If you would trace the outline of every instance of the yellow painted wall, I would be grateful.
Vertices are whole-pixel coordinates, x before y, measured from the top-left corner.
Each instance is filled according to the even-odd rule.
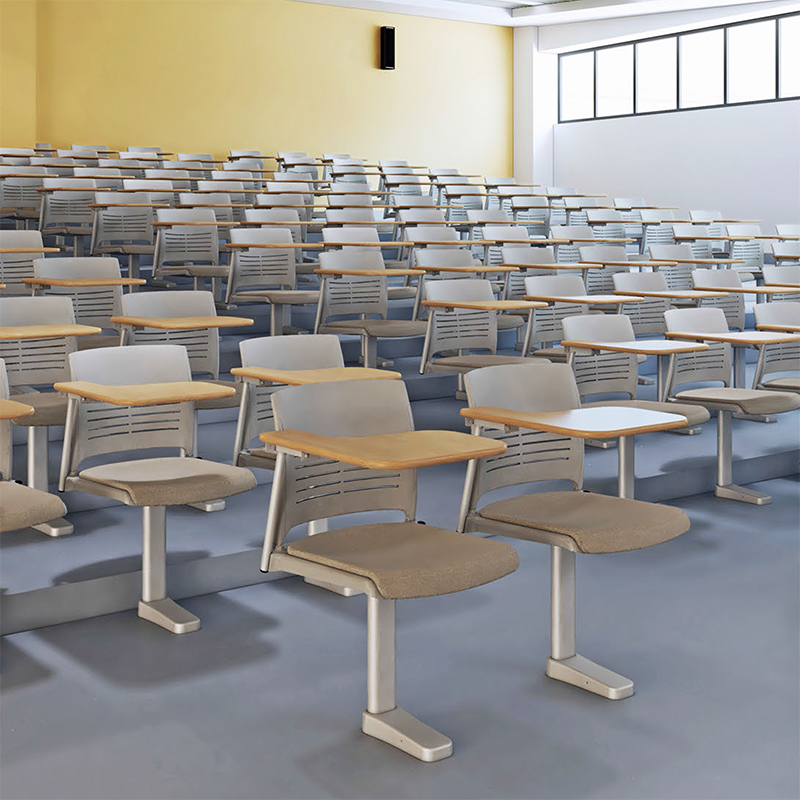
[[[244,149],[348,152],[365,158],[396,158],[493,175],[512,174],[512,31],[505,28],[281,0],[38,0],[38,140],[55,144],[159,145],[169,151],[225,153],[232,147]],[[377,70],[379,25],[394,25],[397,37],[397,70]]]
[[[37,69],[36,46],[37,41],[36,32],[37,4],[34,0],[0,0],[0,143],[6,147],[31,146],[36,138],[36,81]]]

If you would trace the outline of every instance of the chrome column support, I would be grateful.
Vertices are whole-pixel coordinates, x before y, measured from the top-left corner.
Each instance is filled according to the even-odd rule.
[[[618,496],[622,498],[634,499],[635,493],[635,437],[632,435],[628,436],[620,436],[618,442]]]
[[[766,494],[734,484],[732,477],[732,411],[720,410],[717,413],[717,479],[715,489],[715,495],[722,498],[746,502],[758,505],[765,505],[771,503],[772,497]]]
[[[626,678],[591,661],[576,653],[575,553],[556,546],[551,546],[551,654],[547,661],[546,673],[549,677],[578,687],[612,700],[624,699],[634,693],[633,682]]]
[[[48,466],[49,454],[49,428],[45,426],[28,426],[27,431],[27,486],[49,493],[49,470]],[[50,537],[59,537],[69,535],[74,532],[74,526],[64,518],[57,518],[52,520],[32,526],[36,530]]]
[[[362,731],[366,734],[385,742],[423,761],[434,762],[452,756],[453,745],[450,739],[417,719],[396,705],[396,618],[395,601],[369,595],[367,602],[367,671],[367,708],[362,715]]]
[[[138,605],[138,616],[157,625],[175,634],[181,634],[199,630],[201,621],[195,616],[167,597],[166,590],[166,506],[151,507],[146,505],[143,509],[142,570],[142,597]]]

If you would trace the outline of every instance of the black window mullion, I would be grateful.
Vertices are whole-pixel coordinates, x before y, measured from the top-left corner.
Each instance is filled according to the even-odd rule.
[[[598,51],[594,49],[593,54],[593,107],[592,118],[597,118],[597,93],[598,71]]]
[[[635,116],[638,112],[638,89],[637,78],[638,56],[638,42],[634,42],[633,59],[633,113]]]
[[[781,49],[780,42],[780,24],[778,19],[774,19],[775,31],[775,99],[779,99],[781,95],[780,86],[780,53]]]
[[[681,83],[680,79],[681,63],[681,37],[676,35],[676,73],[675,77],[676,81],[676,109],[681,109]]]
[[[723,104],[728,105],[728,36],[729,28],[723,28]]]

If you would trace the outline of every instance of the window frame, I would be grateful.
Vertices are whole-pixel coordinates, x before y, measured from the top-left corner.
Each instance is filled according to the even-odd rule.
[[[632,40],[618,42],[593,48],[586,48],[560,53],[558,57],[558,124],[568,124],[590,121],[697,111],[709,109],[791,101],[800,99],[800,94],[781,97],[781,48],[780,21],[785,18],[800,17],[800,12],[790,12],[719,25],[702,27],[689,30]],[[775,43],[775,95],[766,99],[732,102],[728,101],[729,91],[728,64],[729,47],[728,41],[730,29],[756,23],[771,21],[774,27]],[[723,103],[681,108],[681,37],[715,30],[723,30]],[[642,112],[638,111],[639,100],[637,87],[639,44],[666,39],[676,39],[676,68],[675,72],[676,108]],[[597,52],[623,46],[633,45],[633,113],[597,116]],[[562,58],[592,52],[594,61],[594,73],[592,115],[576,119],[562,119]]]

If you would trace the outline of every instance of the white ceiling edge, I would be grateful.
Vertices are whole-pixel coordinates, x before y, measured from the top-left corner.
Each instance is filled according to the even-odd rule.
[[[501,7],[445,0],[423,0],[424,5],[420,5],[418,0],[292,0],[296,2],[313,3],[381,12],[476,23],[509,27],[516,24],[511,14],[511,9]]]
[[[722,25],[772,15],[800,11],[800,3],[795,0],[754,0],[742,5],[729,5],[679,12],[663,13],[637,17],[606,19],[538,27],[537,48],[539,52],[556,54],[586,48],[615,44],[653,35],[667,35],[714,25]]]
[[[800,3],[796,0],[570,0],[566,2],[545,2],[540,5],[521,6],[513,9],[493,5],[455,0],[290,0],[294,2],[313,3],[380,12],[510,27],[546,27],[659,15],[664,17],[668,14],[709,11],[732,12],[737,7],[763,5],[765,13],[779,13],[800,10]],[[520,0],[529,4],[532,0]]]
[[[515,22],[538,27],[613,19],[635,17],[649,15],[692,11],[761,3],[774,4],[767,0],[632,0],[572,0],[565,3],[550,3],[529,7],[514,8],[511,12]],[[787,10],[800,9],[800,2],[786,2]]]

